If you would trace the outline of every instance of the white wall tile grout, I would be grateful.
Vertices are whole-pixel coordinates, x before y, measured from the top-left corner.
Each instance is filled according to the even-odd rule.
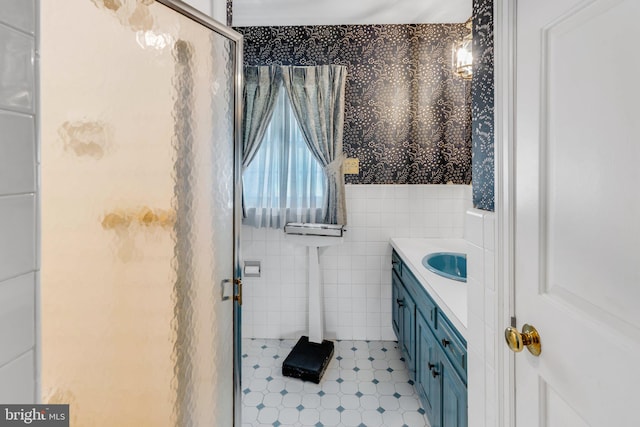
[[[14,192],[8,191],[1,194],[0,195],[0,199],[11,197],[22,196],[33,196],[37,195],[37,191],[18,192]]]
[[[2,364],[0,364],[0,371],[17,360],[29,354],[29,353],[33,353],[34,350],[32,346],[30,348],[21,352],[16,354],[13,358],[6,362]],[[15,386],[17,384],[10,384],[8,385],[13,385]],[[4,401],[3,404],[5,403]]]
[[[8,22],[4,21],[0,21],[0,26],[3,26],[9,29],[20,33],[25,36],[34,38],[32,37],[35,35],[31,32],[23,29]]]
[[[33,273],[34,271],[35,270],[30,270],[22,273],[18,273],[14,275],[4,278],[0,280],[0,287],[1,287],[6,283],[12,280],[26,276]]]

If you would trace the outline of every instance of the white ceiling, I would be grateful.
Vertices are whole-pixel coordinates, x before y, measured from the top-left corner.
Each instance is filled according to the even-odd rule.
[[[423,23],[458,23],[465,22],[472,14],[472,0],[233,0],[233,26],[280,26],[303,25],[345,25],[368,24],[400,24]]]

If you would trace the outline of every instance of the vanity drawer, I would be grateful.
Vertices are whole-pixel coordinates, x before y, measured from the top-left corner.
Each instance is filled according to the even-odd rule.
[[[395,249],[392,253],[392,270],[396,272],[396,273],[401,279],[402,275],[402,268],[403,264],[399,256],[396,252]]]
[[[466,384],[467,372],[467,355],[466,344],[459,336],[451,325],[446,317],[442,313],[438,311],[437,316],[437,320],[438,328],[435,332],[438,339],[444,350],[444,352]]]

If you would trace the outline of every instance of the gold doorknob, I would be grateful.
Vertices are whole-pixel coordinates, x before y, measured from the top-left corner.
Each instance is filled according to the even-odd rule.
[[[505,329],[505,339],[510,349],[515,352],[521,352],[526,345],[529,352],[535,356],[539,356],[541,353],[541,349],[540,336],[537,330],[532,325],[524,324],[521,333],[514,327],[509,327]]]

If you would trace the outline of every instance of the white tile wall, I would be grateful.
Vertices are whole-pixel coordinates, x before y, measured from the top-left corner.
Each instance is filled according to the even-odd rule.
[[[327,338],[357,340],[395,340],[391,327],[391,250],[389,239],[393,237],[463,237],[464,213],[471,203],[471,191],[469,186],[461,185],[346,185],[348,228],[343,245],[320,249],[320,253],[324,287],[325,311],[325,329]],[[296,338],[307,332],[306,249],[294,246],[285,240],[282,230],[260,229],[242,226],[242,253],[243,260],[256,260],[262,262],[262,278],[244,278],[243,336],[255,338]]]
[[[34,399],[35,389],[35,385],[33,380],[35,375],[34,362],[34,352],[30,351],[14,359],[9,363],[0,367],[0,401],[4,404],[17,404],[32,403]]]
[[[492,427],[497,425],[497,407],[498,397],[496,371],[496,350],[500,337],[496,334],[497,304],[497,295],[495,288],[495,213],[470,208],[465,217],[465,238],[468,243],[468,278],[469,298],[468,311],[469,315],[467,341],[469,358],[468,373],[468,411],[469,427]]]
[[[0,194],[35,192],[35,158],[36,154],[35,125],[33,116],[0,110],[0,135],[2,135],[2,144],[0,144]]]
[[[0,22],[12,26],[25,32],[33,34],[35,30],[35,12],[36,0],[3,0],[0,9]]]
[[[37,401],[36,372],[38,348],[35,344],[36,329],[37,251],[37,226],[36,222],[37,196],[37,139],[35,114],[37,87],[35,79],[37,64],[35,50],[37,44],[36,13],[38,4],[37,0],[4,0],[0,9],[0,122],[0,341],[0,403],[28,403]]]
[[[35,72],[34,68],[35,54],[35,40],[33,36],[13,28],[4,23],[0,22],[0,59],[2,66],[2,78],[0,85],[0,107],[12,109],[19,111],[33,112],[35,97]]]
[[[2,337],[2,346],[0,346],[0,366],[4,365],[19,355],[24,353],[34,346],[35,322],[34,302],[35,296],[35,273],[30,273],[0,283],[0,337]]]
[[[6,279],[35,270],[35,247],[36,241],[35,194],[25,194],[23,195],[13,195],[0,197],[0,234],[2,238],[0,242],[0,280]]]

